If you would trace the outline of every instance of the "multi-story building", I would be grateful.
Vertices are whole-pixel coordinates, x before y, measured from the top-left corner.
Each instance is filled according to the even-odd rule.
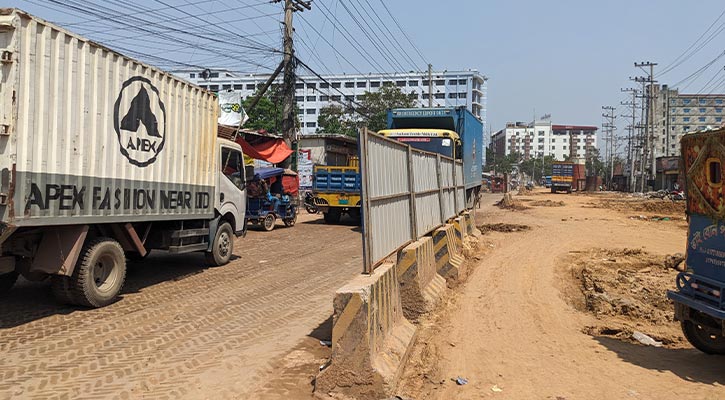
[[[688,132],[703,130],[723,125],[725,101],[725,94],[689,94],[679,93],[678,89],[671,89],[666,85],[655,85],[654,115],[654,138],[655,158],[662,157],[678,156],[680,152],[679,143],[681,136]]]
[[[548,156],[552,156],[557,160],[587,158],[596,146],[596,133],[598,128],[594,126],[566,125],[553,124],[549,121],[536,121],[532,123],[524,123],[520,122],[508,123],[506,127],[492,135],[490,146],[497,158],[516,153],[521,155],[523,160]]]
[[[321,109],[334,105],[350,108],[367,92],[374,92],[384,85],[393,85],[413,98],[418,106],[448,107],[465,106],[483,122],[485,133],[486,119],[486,88],[487,78],[476,70],[444,71],[432,73],[432,86],[428,86],[428,73],[397,73],[358,75],[327,75],[320,78],[316,76],[300,76],[296,84],[296,98],[302,134],[316,134],[318,117]],[[252,96],[269,78],[270,74],[258,74],[242,75],[224,70],[212,70],[203,75],[197,70],[181,70],[173,72],[178,76],[197,84],[212,91],[233,90],[241,92],[243,99]],[[281,84],[281,77],[274,83]]]

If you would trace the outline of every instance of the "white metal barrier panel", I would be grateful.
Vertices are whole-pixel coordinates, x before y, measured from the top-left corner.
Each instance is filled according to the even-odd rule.
[[[466,208],[465,191],[463,184],[463,167],[461,162],[438,154],[418,150],[404,143],[393,140],[362,128],[359,135],[360,169],[362,186],[364,273],[370,273],[382,261],[396,251],[411,242],[431,232]]]

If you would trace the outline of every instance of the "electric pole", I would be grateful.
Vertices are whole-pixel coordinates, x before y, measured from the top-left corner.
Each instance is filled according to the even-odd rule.
[[[428,91],[429,89],[428,96],[428,100],[429,108],[433,108],[433,104],[432,83],[432,64],[428,64]]]
[[[655,90],[654,85],[656,82],[654,78],[654,67],[657,63],[646,62],[634,63],[634,66],[644,70],[644,67],[649,67],[649,73],[646,81],[647,85],[647,117],[646,121],[647,137],[647,141],[649,153],[649,157],[644,163],[651,162],[650,176],[652,179],[656,179],[656,152],[655,129],[654,119],[656,115],[656,111]]]
[[[636,88],[622,88],[621,92],[630,92],[632,95],[632,101],[628,102],[621,102],[621,106],[627,106],[631,107],[631,115],[622,115],[623,117],[632,119],[631,124],[627,126],[628,135],[627,154],[627,165],[629,166],[628,189],[629,192],[634,192],[635,188],[635,176],[634,174],[635,164],[634,160],[635,156],[634,142],[636,133],[635,131],[636,127],[636,106],[637,108],[636,100],[638,92]]]
[[[311,1],[295,0],[284,0],[284,7],[285,12],[284,25],[284,36],[283,41],[284,57],[283,59],[284,69],[282,95],[283,99],[283,105],[281,129],[285,143],[296,151],[292,144],[297,141],[296,135],[295,122],[297,117],[294,108],[295,108],[296,60],[294,53],[293,36],[293,13],[297,11],[311,10]],[[285,161],[282,165],[286,167],[290,166],[289,162]],[[272,0],[276,3],[282,2],[283,0]],[[296,154],[293,153],[293,157],[296,162]]]
[[[615,124],[616,116],[615,112],[616,108],[612,106],[602,106],[602,110],[605,112],[601,115],[605,118],[606,122],[603,123],[603,128],[605,128],[607,133],[608,147],[608,151],[604,152],[608,155],[610,166],[610,172],[608,181],[608,185],[610,188],[613,178],[614,157],[615,147],[614,143],[616,126]]]

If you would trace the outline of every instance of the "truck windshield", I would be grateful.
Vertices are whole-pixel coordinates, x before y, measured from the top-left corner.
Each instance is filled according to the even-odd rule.
[[[407,144],[414,148],[440,154],[449,157],[453,157],[454,144],[452,138],[434,137],[391,137],[394,139]]]

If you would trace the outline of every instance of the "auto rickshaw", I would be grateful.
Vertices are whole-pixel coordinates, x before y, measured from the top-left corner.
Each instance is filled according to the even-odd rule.
[[[249,223],[260,226],[266,231],[274,230],[277,219],[281,219],[287,228],[295,225],[297,218],[299,187],[299,180],[297,174],[289,169],[267,167],[265,168],[255,168],[253,176],[247,183],[247,204],[246,217]]]

